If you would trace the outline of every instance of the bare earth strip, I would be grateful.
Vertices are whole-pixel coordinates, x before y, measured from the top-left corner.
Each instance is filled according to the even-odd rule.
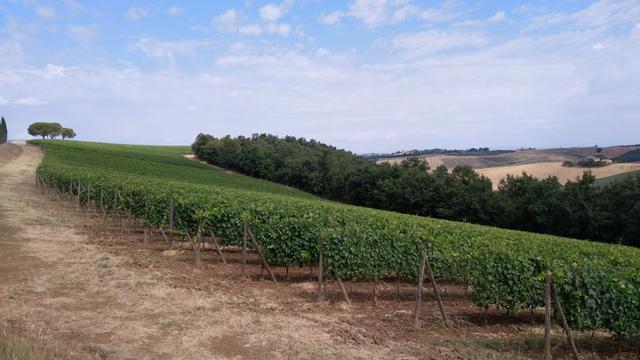
[[[545,163],[524,164],[520,165],[495,167],[476,169],[477,172],[487,177],[492,181],[494,188],[497,188],[499,181],[509,175],[520,175],[524,172],[537,178],[544,179],[550,176],[555,176],[559,178],[560,182],[564,184],[567,180],[575,180],[578,176],[582,176],[583,172],[589,169],[577,167],[563,167],[561,162],[543,162]],[[604,167],[594,168],[590,169],[593,175],[597,178],[602,178],[627,172],[640,169],[640,164],[636,163],[632,163],[620,164],[616,163]]]

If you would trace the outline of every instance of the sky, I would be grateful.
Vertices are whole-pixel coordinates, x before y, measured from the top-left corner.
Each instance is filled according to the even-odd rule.
[[[640,0],[604,1],[468,1],[364,0],[342,1],[303,0],[265,1],[163,1],[3,0],[0,4],[0,114],[7,119],[11,139],[27,139],[26,127],[34,121],[54,121],[75,129],[79,140],[142,144],[191,144],[199,132],[217,136],[268,133],[312,138],[359,153],[432,148],[496,148],[589,146],[640,143]]]

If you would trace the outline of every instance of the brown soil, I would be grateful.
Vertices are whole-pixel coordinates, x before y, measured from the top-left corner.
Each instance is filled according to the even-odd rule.
[[[201,160],[194,154],[183,154],[183,158],[184,157],[190,160],[196,161],[200,163],[224,172],[230,174],[238,174],[238,173],[232,170],[226,169],[210,164],[205,161]]]
[[[364,282],[347,283],[354,305],[346,306],[334,281],[327,282],[327,302],[316,302],[315,269],[290,268],[288,282],[285,269],[275,268],[278,284],[261,280],[259,263],[255,254],[250,255],[249,280],[242,281],[237,248],[224,249],[229,265],[224,266],[208,247],[204,253],[201,264],[195,264],[193,252],[183,243],[177,242],[172,249],[155,233],[145,244],[142,231],[134,225],[129,232],[126,221],[115,223],[92,210],[82,209],[72,202],[38,190],[34,187],[34,171],[43,156],[37,147],[21,146],[22,155],[0,167],[0,327],[28,336],[46,337],[56,347],[79,359],[383,359],[519,359],[540,358],[542,337],[540,312],[535,313],[532,326],[529,313],[508,316],[502,311],[490,310],[486,318],[469,301],[462,288],[454,285],[440,285],[446,310],[453,323],[452,327],[444,327],[427,283],[421,326],[415,330],[413,323],[415,284],[401,284],[397,300],[394,280],[379,282],[377,305],[372,302],[373,284]],[[605,333],[595,337],[604,342],[603,357],[613,355],[616,351]],[[556,358],[568,358],[561,347],[555,354]],[[583,349],[587,359],[599,358]],[[559,342],[560,334],[556,327],[554,343]],[[636,358],[630,351],[622,358]],[[577,334],[580,341],[590,334]]]
[[[1,167],[13,160],[19,157],[22,152],[22,148],[16,145],[8,143],[0,144],[0,167]]]

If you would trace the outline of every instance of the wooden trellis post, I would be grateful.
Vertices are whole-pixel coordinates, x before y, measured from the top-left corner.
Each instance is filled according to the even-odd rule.
[[[164,231],[164,230],[161,226],[160,231],[168,246],[169,245],[172,249],[173,247],[173,241],[172,237],[171,240],[169,239]]]
[[[225,258],[220,247],[216,237],[211,229],[210,228],[210,233],[214,247],[221,259],[224,265],[225,264],[226,266],[227,263]]]
[[[276,278],[267,261],[264,255],[260,246],[256,240],[249,226],[247,226],[247,232],[251,241],[262,261],[263,266],[265,267],[271,278],[274,283],[277,283]]]
[[[91,206],[91,184],[89,183],[87,183],[87,200],[86,205],[90,210]]]
[[[561,324],[564,330],[566,337],[569,342],[575,360],[580,360],[579,354],[577,348],[573,339],[572,333],[565,316],[559,299],[556,293],[552,282],[551,284],[551,296],[554,303],[558,312],[561,322]]]
[[[104,191],[102,188],[100,191],[100,208],[103,214],[103,216],[106,216],[106,213],[104,207]]]
[[[421,256],[421,260],[419,266],[418,280],[416,292],[416,301],[414,313],[414,322],[416,327],[419,327],[419,321],[420,311],[422,299],[422,290],[424,278],[424,273],[426,261],[426,253],[422,251]]]
[[[175,206],[172,200],[169,207],[169,230],[171,230],[172,231],[174,227],[174,216]]]
[[[445,323],[445,324],[449,324],[449,321],[446,315],[442,301],[438,290],[436,282],[430,263],[429,259],[428,254],[425,253],[425,257],[426,267],[430,278],[432,283],[433,288],[442,317]],[[433,249],[432,248],[430,244],[429,246],[429,250]]]
[[[118,199],[118,195],[119,193],[117,187],[114,191],[114,204],[113,208],[112,217],[113,222],[117,221],[116,220],[116,215]]]
[[[336,279],[338,283],[342,293],[348,305],[351,305],[350,297],[349,296],[344,285],[340,276],[336,276]]]
[[[244,227],[244,232],[242,240],[242,252],[241,263],[242,277],[243,279],[247,279],[246,268],[246,262],[247,258],[246,253],[247,248],[246,243],[248,235],[247,233],[248,227],[248,226],[245,222]]]
[[[544,315],[545,319],[544,340],[544,360],[552,360],[551,351],[551,289],[551,272],[547,272],[546,278],[545,293],[545,311]]]
[[[324,296],[323,281],[324,265],[323,246],[324,238],[322,233],[319,238],[319,249],[318,272],[317,295],[318,302],[324,302]]]

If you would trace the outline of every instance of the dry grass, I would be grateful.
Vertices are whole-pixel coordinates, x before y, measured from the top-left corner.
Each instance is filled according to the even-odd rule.
[[[0,167],[19,157],[22,152],[22,148],[16,145],[7,143],[8,144],[0,144]]]
[[[0,329],[0,359],[7,360],[60,360],[69,359],[71,358],[50,348],[45,338],[40,334],[34,339],[16,335],[10,332],[5,328]]]
[[[505,166],[476,169],[477,172],[489,178],[492,182],[495,190],[501,179],[506,178],[507,175],[520,175],[524,172],[537,178],[542,179],[552,176],[557,176],[562,184],[569,180],[574,180],[588,169],[576,167],[563,167],[561,162],[546,162],[544,163],[522,164],[521,165]],[[623,173],[640,169],[640,164],[634,163],[628,163],[626,164],[612,164],[604,167],[594,168],[590,169],[596,178],[602,178]]]

